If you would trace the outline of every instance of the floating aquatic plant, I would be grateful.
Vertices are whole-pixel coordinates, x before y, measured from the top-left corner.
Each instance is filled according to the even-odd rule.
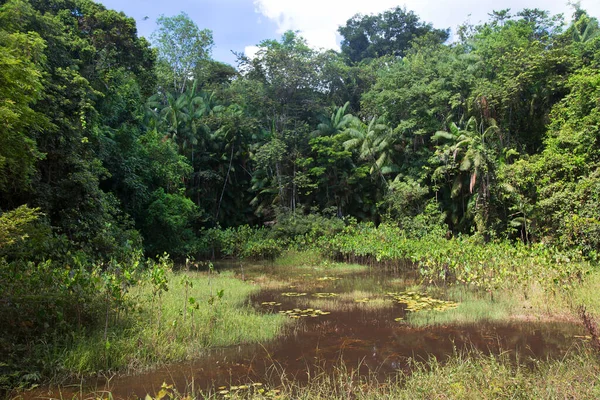
[[[283,303],[280,303],[272,301],[273,302],[262,302],[261,305],[266,306],[279,306]]]
[[[330,298],[338,296],[338,294],[334,293],[315,293],[311,296],[319,298]]]
[[[298,308],[284,311],[279,311],[280,314],[283,314],[295,319],[299,319],[303,317],[311,317],[313,318],[330,314],[330,312],[326,312],[318,309],[314,309],[310,308],[306,309],[299,309]]]
[[[262,398],[272,398],[277,396],[281,391],[277,389],[267,390],[263,387],[263,383],[255,383],[236,386],[232,386],[228,388],[226,386],[222,386],[218,387],[216,394],[221,395],[225,398],[230,398],[232,393],[238,393],[244,391],[248,391],[245,395],[252,395],[250,394],[258,395]]]
[[[366,298],[357,299],[353,300],[357,303],[366,303],[370,301],[371,299],[364,297]]]
[[[416,312],[425,310],[434,311],[445,311],[459,307],[457,302],[448,301],[432,298],[420,293],[410,291],[401,293],[391,292],[386,294],[399,303],[407,304],[406,311]]]
[[[342,278],[336,277],[324,276],[326,277],[317,278],[317,281],[332,281],[339,280]]]
[[[290,292],[286,292],[281,294],[283,295],[281,296],[292,297],[297,297],[306,296],[307,294],[308,293]]]

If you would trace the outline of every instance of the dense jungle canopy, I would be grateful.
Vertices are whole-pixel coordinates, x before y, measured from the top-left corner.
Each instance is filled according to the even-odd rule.
[[[536,9],[490,11],[489,21],[479,25],[463,25],[451,43],[448,30],[435,28],[407,9],[395,8],[378,15],[356,15],[340,28],[341,52],[311,49],[297,32],[286,32],[280,40],[264,40],[253,59],[239,53],[237,68],[211,59],[212,35],[183,14],[160,18],[151,42],[137,35],[134,20],[90,0],[1,0],[0,5],[0,254],[7,260],[63,260],[75,254],[89,260],[119,259],[140,248],[150,257],[167,251],[175,257],[207,255],[206,232],[215,227],[260,226],[310,215],[360,221],[391,222],[415,236],[440,227],[447,235],[476,234],[486,241],[502,238],[579,248],[586,257],[596,258],[600,247],[600,33],[599,21],[577,7],[565,18]]]

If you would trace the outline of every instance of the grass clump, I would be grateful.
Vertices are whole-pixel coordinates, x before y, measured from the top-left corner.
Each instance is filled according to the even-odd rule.
[[[152,284],[145,282],[135,287],[131,293],[137,312],[132,312],[123,324],[117,325],[109,330],[107,342],[103,341],[102,332],[75,337],[73,345],[66,352],[63,359],[63,369],[79,374],[118,369],[134,372],[155,365],[198,357],[208,348],[267,341],[277,336],[285,322],[285,318],[277,314],[261,314],[245,304],[247,297],[259,288],[234,278],[232,273],[210,274],[167,272],[167,283],[160,296],[155,293]]]
[[[568,300],[570,304],[575,306],[584,305],[588,311],[595,315],[600,316],[600,303],[598,300],[598,294],[600,290],[600,270],[596,269],[586,278],[582,284],[574,288]]]
[[[497,295],[492,299],[489,293],[471,290],[463,286],[455,286],[446,289],[444,292],[432,290],[431,296],[450,299],[457,306],[445,308],[443,311],[423,309],[417,312],[409,312],[405,320],[413,326],[421,326],[442,325],[451,323],[460,324],[470,324],[485,321],[491,321],[508,320],[517,312],[518,308],[517,303],[513,294],[502,293]]]

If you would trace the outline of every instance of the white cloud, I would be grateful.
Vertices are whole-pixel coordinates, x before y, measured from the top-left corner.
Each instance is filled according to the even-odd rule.
[[[572,8],[567,5],[567,0],[496,0],[492,2],[483,2],[479,0],[456,0],[452,1],[428,0],[410,0],[400,3],[396,0],[254,0],[255,7],[257,12],[274,21],[278,27],[278,33],[281,34],[287,30],[299,30],[311,46],[318,48],[339,49],[339,38],[337,32],[338,26],[344,25],[347,20],[357,13],[365,14],[378,13],[396,6],[403,6],[419,15],[422,20],[433,23],[436,28],[450,28],[454,31],[457,27],[468,19],[473,23],[487,20],[487,14],[494,10],[510,8],[514,13],[523,8],[538,8],[549,11],[554,14],[563,12],[567,18],[572,14]],[[600,17],[600,0],[580,0],[581,7],[589,12],[593,16]]]
[[[251,45],[253,46],[246,46],[244,50],[244,53],[248,58],[253,59],[259,50],[259,47],[257,46]]]

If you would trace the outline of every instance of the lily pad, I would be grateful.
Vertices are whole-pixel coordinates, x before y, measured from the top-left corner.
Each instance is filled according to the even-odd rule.
[[[406,304],[406,310],[411,312],[426,311],[445,311],[457,308],[459,303],[432,298],[420,293],[410,291],[398,293],[394,292],[387,293],[387,295],[393,298],[396,302]]]
[[[307,317],[311,317],[313,318],[325,315],[329,315],[331,313],[316,309],[309,308],[304,310],[298,309],[294,309],[290,310],[280,311],[278,312],[280,313],[294,319],[298,319]]]
[[[339,295],[335,293],[315,293],[311,296],[319,298],[329,298],[336,297]]]
[[[261,305],[264,306],[279,306],[283,303],[273,302],[262,302]]]
[[[336,277],[324,276],[326,277],[317,278],[318,281],[333,281],[342,279],[343,278]]]
[[[281,296],[292,297],[297,297],[306,296],[307,294],[308,293],[290,292],[286,292],[281,294],[283,295]]]

